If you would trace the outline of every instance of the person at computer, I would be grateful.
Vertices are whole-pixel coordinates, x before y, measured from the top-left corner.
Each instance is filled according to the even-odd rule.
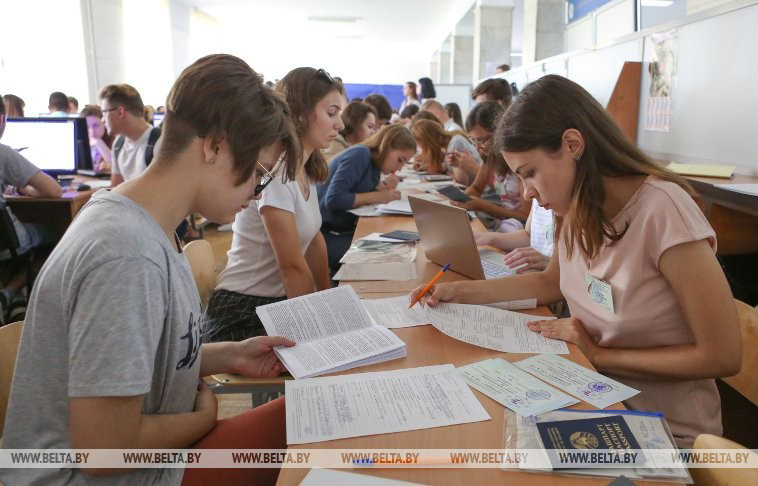
[[[103,113],[103,122],[108,133],[114,137],[111,176],[112,187],[116,187],[120,184],[136,177],[145,171],[149,162],[147,158],[149,152],[156,153],[160,142],[160,138],[149,151],[151,138],[160,133],[159,129],[153,127],[144,119],[144,104],[138,90],[127,84],[105,86],[100,93],[100,106]]]
[[[322,221],[321,230],[326,242],[330,270],[332,277],[340,267],[339,261],[349,248],[359,218],[348,211],[361,206],[379,203],[387,203],[401,198],[400,192],[390,187],[379,188],[381,174],[389,175],[401,169],[416,152],[416,143],[408,129],[401,125],[389,125],[383,127],[376,133],[362,143],[352,146],[334,158],[329,166],[329,173],[326,182],[318,185],[318,198]]]
[[[330,282],[325,241],[320,231],[321,223],[316,184],[326,180],[328,168],[321,151],[334,140],[343,126],[341,117],[343,86],[324,70],[301,66],[291,71],[278,82],[275,88],[287,102],[302,145],[302,158],[305,162],[300,165],[294,181],[283,181],[280,176],[271,181],[260,199],[236,215],[232,228],[233,236],[226,267],[219,276],[216,287],[209,301],[205,324],[207,338],[210,342],[231,340],[236,341],[266,333],[255,310],[259,306],[330,288]]]
[[[0,204],[5,205],[4,195],[7,186],[14,186],[20,194],[32,197],[43,197],[56,198],[61,196],[62,190],[58,183],[50,176],[39,169],[22,155],[11,147],[0,143]],[[16,252],[21,255],[34,248],[53,244],[59,236],[55,230],[47,226],[29,223],[23,223],[8,209],[20,245]],[[25,303],[21,291],[26,283],[26,272],[19,269],[11,269],[11,275],[4,284],[3,288],[0,292],[0,305],[4,311],[0,313],[0,319],[6,311],[15,311],[7,316],[12,321],[23,319],[22,313],[25,308]],[[0,141],[5,130],[6,124],[5,105],[0,103]],[[11,257],[10,250],[1,250],[0,255],[0,264]]]
[[[67,117],[69,113],[69,101],[67,96],[62,92],[57,91],[50,94],[49,99],[49,107],[48,105],[49,114],[46,116],[53,117]]]
[[[89,135],[92,164],[94,171],[102,173],[110,173],[112,165],[112,156],[111,147],[113,139],[111,135],[106,131],[103,121],[103,114],[101,108],[96,105],[87,105],[79,115],[85,117]]]
[[[218,420],[216,396],[200,378],[212,374],[232,372],[251,377],[275,377],[284,370],[272,347],[294,345],[283,337],[261,336],[239,342],[203,343],[201,337],[201,303],[188,261],[173,233],[176,226],[189,212],[198,212],[215,222],[227,222],[255,199],[263,177],[294,179],[300,162],[300,148],[288,107],[243,60],[229,55],[211,55],[198,60],[181,73],[168,95],[163,144],[143,176],[127,181],[111,191],[98,191],[78,215],[38,277],[23,330],[5,424],[3,447],[15,449],[286,449],[286,434],[284,397],[230,418]],[[153,468],[122,470],[82,467],[0,469],[0,482],[7,484],[117,484],[124,485],[275,484],[279,469],[249,469]]]
[[[79,111],[79,104],[78,100],[74,97],[73,96],[69,96],[67,97],[68,101],[68,109],[67,113],[70,115],[76,115]]]
[[[737,312],[727,281],[715,255],[717,237],[690,194],[691,189],[682,177],[659,166],[627,139],[603,107],[586,91],[571,80],[550,74],[528,84],[503,116],[494,139],[512,170],[523,179],[525,195],[554,211],[557,218],[556,255],[545,270],[488,281],[457,282],[437,285],[423,303],[434,305],[441,301],[479,304],[537,297],[538,304],[548,304],[566,298],[571,318],[529,323],[529,329],[546,337],[576,344],[598,371],[642,392],[624,402],[629,409],[663,413],[679,447],[691,447],[696,436],[703,433],[722,435],[720,398],[714,378],[735,375],[741,368],[741,335]]]

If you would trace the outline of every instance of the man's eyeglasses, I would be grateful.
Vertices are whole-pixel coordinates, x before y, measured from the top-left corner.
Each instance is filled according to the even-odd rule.
[[[261,179],[261,182],[256,185],[254,189],[254,196],[258,196],[272,181],[274,177],[272,173],[267,170],[260,162],[256,163],[266,172],[266,176]],[[276,167],[272,170],[276,171]]]
[[[333,84],[336,82],[334,78],[326,71],[321,68],[316,71],[320,75],[327,81],[331,84]]]

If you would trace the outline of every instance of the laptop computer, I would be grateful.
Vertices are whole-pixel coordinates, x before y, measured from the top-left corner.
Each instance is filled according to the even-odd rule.
[[[408,198],[426,256],[431,261],[440,265],[451,264],[450,269],[458,273],[473,279],[491,279],[512,275],[514,271],[502,263],[502,254],[488,250],[478,251],[466,209],[410,196]]]

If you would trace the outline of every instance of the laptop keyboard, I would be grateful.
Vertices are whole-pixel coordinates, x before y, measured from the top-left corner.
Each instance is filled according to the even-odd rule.
[[[514,273],[509,267],[503,265],[499,265],[491,262],[485,259],[481,259],[481,262],[485,277],[485,279],[493,279],[511,275]]]

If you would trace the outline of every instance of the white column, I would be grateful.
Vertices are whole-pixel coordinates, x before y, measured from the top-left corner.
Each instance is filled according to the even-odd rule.
[[[440,83],[439,78],[439,62],[440,54],[439,56],[439,50],[434,52],[430,59],[429,76],[435,84]]]
[[[447,84],[451,83],[451,72],[450,68],[451,64],[450,42],[450,37],[448,37],[442,44],[439,50],[438,73],[438,79],[440,84]]]
[[[468,11],[458,22],[453,30],[450,39],[450,83],[457,84],[471,84],[473,81],[472,75],[473,71],[474,19],[474,11],[473,6]]]
[[[129,82],[125,79],[123,45],[124,41],[122,0],[81,0],[82,22],[85,46],[90,102],[99,102],[98,96],[101,89],[108,84]]]
[[[472,75],[474,81],[494,75],[496,66],[503,64],[511,64],[511,40],[513,24],[513,6],[494,5],[478,0],[474,8],[474,25]]]
[[[524,36],[523,63],[525,64],[556,55],[564,52],[565,12],[564,0],[524,0]]]

